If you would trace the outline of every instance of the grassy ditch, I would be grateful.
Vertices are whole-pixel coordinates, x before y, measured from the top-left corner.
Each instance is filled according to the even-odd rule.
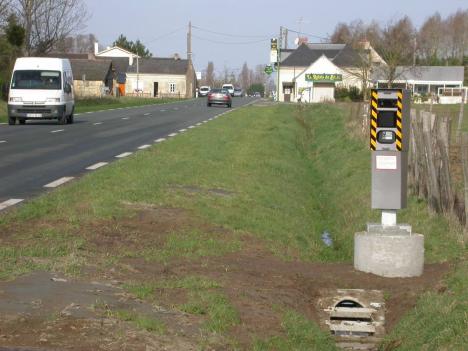
[[[157,99],[147,98],[125,97],[118,98],[108,97],[102,98],[92,98],[76,99],[76,113],[94,112],[95,111],[119,108],[137,107],[146,105],[159,104],[176,101],[173,99]],[[7,122],[7,105],[5,101],[0,101],[0,122]]]
[[[52,193],[40,197],[0,218],[0,231],[4,237],[0,251],[0,257],[10,257],[0,263],[0,273],[4,279],[32,270],[48,268],[79,273],[79,265],[113,267],[132,259],[141,259],[153,266],[162,265],[167,267],[184,262],[201,262],[201,268],[210,259],[244,252],[248,247],[247,236],[262,243],[272,252],[283,259],[323,263],[352,261],[353,233],[364,230],[367,221],[379,221],[379,212],[370,210],[370,187],[369,154],[366,143],[351,136],[342,110],[335,106],[325,105],[303,106],[279,105],[272,107],[248,107],[102,169]],[[148,281],[135,279],[131,273],[124,288],[139,298],[154,301],[181,295],[174,308],[203,320],[200,325],[205,334],[227,336],[220,344],[236,345],[237,340],[230,333],[241,328],[242,314],[224,291],[226,285],[210,278],[181,277]],[[399,221],[413,224],[413,231],[426,234],[426,261],[431,262],[462,260],[464,249],[460,227],[445,218],[430,214],[424,202],[410,199],[408,208],[399,214]],[[269,306],[277,312],[281,329],[275,336],[251,335],[254,350],[334,349],[333,342],[299,311],[287,306]],[[430,323],[438,305],[427,303],[437,296],[430,293],[420,299],[425,307],[410,313],[403,323],[410,323],[417,313]],[[34,244],[48,249],[40,252],[21,250],[28,245],[31,236],[43,227],[55,228],[53,234],[36,239]],[[438,306],[449,308],[452,301],[462,301],[463,289],[449,286]],[[424,325],[416,325],[410,332],[421,335],[418,345],[451,347],[448,339],[436,345],[423,330]],[[118,317],[149,329],[164,330],[151,322],[141,321],[138,316],[122,312]],[[456,333],[463,320],[463,315],[444,318],[446,329]],[[148,213],[158,214],[149,221],[151,228],[146,232],[134,223],[143,223]],[[405,328],[397,329],[388,340],[405,340]],[[334,241],[331,247],[324,245],[320,237],[327,230]],[[467,277],[457,273],[456,286],[466,288]],[[154,229],[168,226],[167,232],[159,238]],[[188,214],[197,221],[180,220],[182,214]],[[227,264],[217,276],[230,272]],[[177,214],[181,224],[174,227]],[[168,222],[161,223],[161,217],[168,218]],[[210,344],[210,337],[200,342]],[[107,244],[114,237],[115,244]]]
[[[5,122],[7,119],[7,103],[5,101],[1,100],[0,101],[0,122]]]

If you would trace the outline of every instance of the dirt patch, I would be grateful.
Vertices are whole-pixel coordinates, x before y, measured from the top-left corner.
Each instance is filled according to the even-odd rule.
[[[193,217],[187,210],[160,208],[147,204],[127,204],[135,213],[133,217],[88,223],[73,234],[86,238],[88,262],[79,280],[43,272],[19,278],[15,281],[0,283],[0,345],[9,346],[42,347],[47,349],[74,350],[194,350],[204,343],[208,349],[219,350],[230,349],[225,340],[231,339],[237,341],[241,349],[249,349],[254,338],[262,339],[283,334],[282,315],[286,309],[293,309],[318,322],[318,299],[323,289],[380,289],[386,298],[386,331],[391,330],[404,313],[413,308],[418,298],[424,291],[444,289],[440,282],[450,268],[447,263],[426,265],[423,276],[418,278],[390,279],[355,271],[351,263],[322,264],[293,261],[286,262],[273,255],[262,242],[246,234],[240,237],[225,228],[215,226]],[[125,283],[153,283],[179,280],[188,276],[200,276],[218,282],[220,286],[212,289],[226,296],[239,314],[240,323],[228,331],[228,339],[209,333],[202,328],[208,317],[204,315],[192,315],[181,312],[181,305],[187,303],[190,293],[187,289],[175,287],[158,287],[144,302],[124,290]],[[120,257],[109,265],[101,264],[105,258],[129,250],[136,252],[151,247],[161,247],[170,232],[195,229],[227,242],[233,237],[241,241],[241,250],[233,253],[192,259],[173,258],[165,263],[146,260],[142,257]],[[163,334],[146,330],[130,321],[124,322],[114,314],[119,310],[127,310],[161,321],[165,327]]]

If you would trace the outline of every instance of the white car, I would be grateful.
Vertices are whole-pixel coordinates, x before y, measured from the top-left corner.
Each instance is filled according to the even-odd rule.
[[[208,94],[211,89],[209,86],[201,86],[199,89],[199,91],[198,96],[199,96],[203,97],[208,95]]]
[[[232,96],[234,96],[234,86],[231,84],[224,84],[222,87],[222,89],[224,89],[228,91],[231,95]]]
[[[26,120],[51,119],[57,119],[60,124],[73,123],[73,118],[75,103],[73,89],[73,78],[71,65],[69,59],[51,58],[42,58],[29,57],[25,58],[18,58],[15,63],[10,86],[8,102],[8,121],[9,125],[14,125],[18,119],[20,124],[25,124]]]

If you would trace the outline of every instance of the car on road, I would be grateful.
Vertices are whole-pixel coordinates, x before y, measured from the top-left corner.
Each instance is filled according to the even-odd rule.
[[[231,95],[228,90],[224,89],[213,89],[208,93],[207,102],[207,106],[211,106],[214,104],[220,105],[224,105],[229,108],[232,107],[232,99]]]
[[[232,95],[230,96],[234,96],[234,86],[231,84],[225,84],[222,86],[222,90],[223,89],[229,90],[227,91]]]
[[[73,118],[75,103],[73,89],[73,78],[71,65],[69,59],[53,58],[45,58],[27,57],[17,59],[14,66],[10,87],[8,101],[8,121],[9,125],[15,125],[18,120],[20,124],[25,124],[27,120],[50,119],[57,119],[59,124],[73,123]]]
[[[244,96],[244,92],[243,89],[239,88],[235,88],[234,91],[234,95],[232,96],[237,97],[242,97]]]
[[[199,90],[198,96],[203,97],[207,96],[209,92],[212,89],[208,86],[201,86]]]

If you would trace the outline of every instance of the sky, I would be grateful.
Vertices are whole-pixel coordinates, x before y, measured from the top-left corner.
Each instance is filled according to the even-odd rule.
[[[348,22],[358,19],[368,22],[375,19],[383,25],[407,14],[418,28],[427,17],[438,11],[443,18],[459,9],[468,9],[468,0],[394,0],[388,1],[366,0],[269,0],[232,0],[228,1],[208,0],[85,0],[90,14],[87,26],[81,33],[95,33],[101,46],[108,47],[122,33],[130,40],[140,39],[156,57],[168,57],[178,52],[184,59],[186,57],[188,24],[191,20],[193,27],[193,39],[192,46],[195,69],[199,71],[205,70],[208,62],[213,60],[216,72],[222,72],[226,66],[229,70],[239,71],[245,61],[252,68],[259,64],[267,64],[269,59],[270,38],[277,37],[281,26],[306,33],[310,42],[319,42],[330,35],[338,22]],[[294,47],[293,41],[297,34],[289,33],[289,47]]]

